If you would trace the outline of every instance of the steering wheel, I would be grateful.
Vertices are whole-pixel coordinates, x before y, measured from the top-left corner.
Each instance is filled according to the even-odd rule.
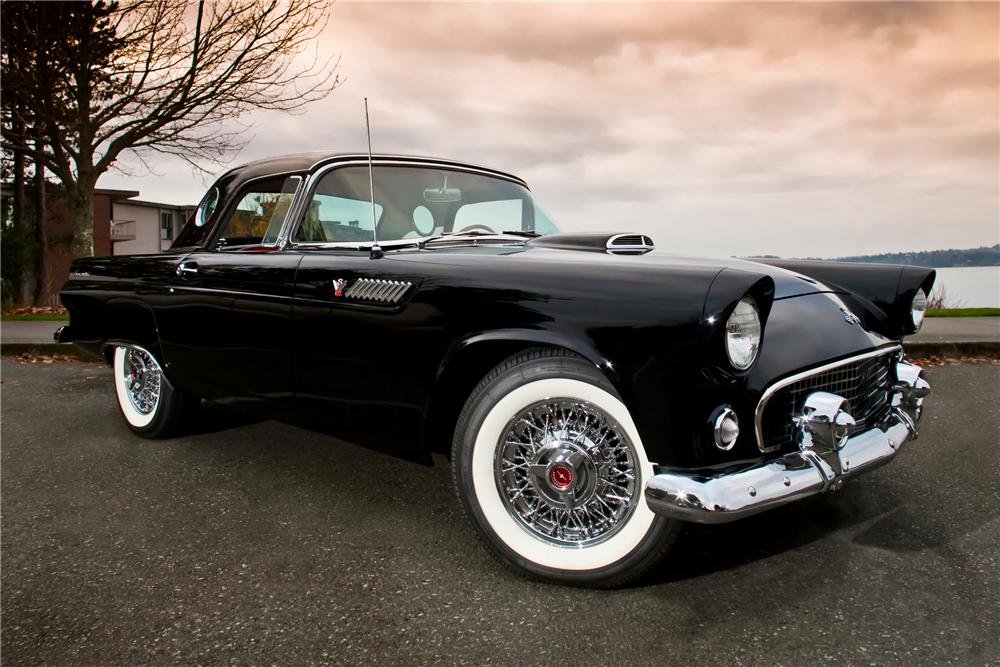
[[[496,234],[496,231],[489,227],[485,225],[479,224],[474,224],[464,227],[456,233],[463,233],[473,231],[484,231],[490,234]]]

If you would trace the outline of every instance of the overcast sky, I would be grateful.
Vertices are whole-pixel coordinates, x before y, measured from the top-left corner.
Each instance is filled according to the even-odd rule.
[[[997,3],[679,4],[365,4],[340,2],[334,8],[321,48],[340,55],[345,84],[300,116],[261,114],[253,119],[252,140],[232,163],[299,150],[352,150],[364,146],[363,96],[370,97],[375,152],[428,154],[488,165],[525,177],[542,206],[564,230],[643,231],[653,236],[659,247],[682,252],[724,255],[836,256],[879,252],[990,245],[1000,242],[1000,18]],[[183,164],[153,157],[156,175],[145,175],[137,164],[127,165],[133,175],[107,174],[99,185],[140,190],[142,198],[173,203],[197,202],[208,183]]]

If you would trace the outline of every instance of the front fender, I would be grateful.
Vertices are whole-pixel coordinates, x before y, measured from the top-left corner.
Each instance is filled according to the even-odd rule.
[[[446,354],[439,367],[437,375],[438,380],[447,372],[448,367],[460,360],[466,355],[475,352],[475,347],[501,343],[521,348],[534,346],[563,348],[580,356],[594,364],[620,390],[619,379],[607,357],[597,350],[595,346],[584,337],[566,332],[536,329],[512,328],[483,332],[470,335],[457,341]]]
[[[866,318],[866,325],[886,337],[897,339],[916,332],[910,317],[910,304],[918,289],[922,289],[929,297],[937,273],[931,268],[885,264],[870,264],[824,261],[768,261],[763,263],[798,272],[821,281],[834,290],[845,292],[857,301],[857,312],[870,314],[870,318]]]

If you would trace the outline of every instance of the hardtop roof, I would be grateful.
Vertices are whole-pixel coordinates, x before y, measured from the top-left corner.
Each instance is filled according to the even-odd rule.
[[[236,179],[243,181],[263,176],[297,172],[310,172],[332,163],[360,160],[367,160],[367,152],[337,152],[315,151],[276,156],[252,161],[232,168],[225,173],[243,172]],[[373,163],[429,163],[449,167],[472,169],[514,181],[526,187],[525,181],[517,176],[491,168],[442,158],[419,156],[384,154],[372,154]]]

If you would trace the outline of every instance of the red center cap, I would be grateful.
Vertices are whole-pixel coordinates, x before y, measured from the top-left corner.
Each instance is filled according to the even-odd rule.
[[[574,479],[574,474],[572,468],[565,464],[561,463],[556,463],[549,471],[548,475],[550,484],[555,488],[559,490],[564,490],[572,486]]]

